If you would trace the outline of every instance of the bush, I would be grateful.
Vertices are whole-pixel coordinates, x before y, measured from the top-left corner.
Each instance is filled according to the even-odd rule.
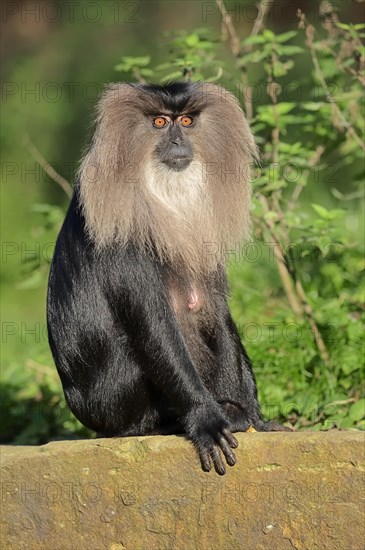
[[[243,246],[236,261],[230,262],[231,308],[254,364],[263,409],[266,417],[288,422],[296,428],[328,429],[333,427],[364,428],[365,400],[362,393],[364,361],[363,346],[364,292],[362,275],[364,270],[362,221],[359,206],[364,194],[361,187],[364,149],[364,75],[365,52],[363,42],[365,25],[342,22],[327,2],[327,9],[322,15],[322,25],[316,29],[299,10],[297,28],[278,34],[264,26],[264,18],[258,20],[253,33],[242,41],[227,14],[223,20],[223,37],[219,38],[205,28],[190,32],[181,31],[165,35],[167,56],[163,63],[153,64],[150,57],[123,57],[116,67],[125,80],[165,82],[173,79],[215,81],[234,92],[242,103],[261,150],[261,163],[255,172],[253,205],[254,227],[253,241]],[[23,366],[17,364],[4,391],[8,412],[3,418],[3,432],[7,441],[38,443],[53,438],[88,434],[67,411],[55,371],[46,367],[40,379],[28,372],[28,391],[24,390]],[[44,205],[36,207],[44,217],[44,232],[59,229],[61,217],[58,207]],[[23,285],[45,284],[48,262],[35,262],[30,268],[30,276]],[[31,412],[35,406],[42,411],[35,419]]]

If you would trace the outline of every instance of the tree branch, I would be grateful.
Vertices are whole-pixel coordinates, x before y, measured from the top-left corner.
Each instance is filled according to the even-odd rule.
[[[27,134],[24,139],[27,148],[31,155],[52,180],[56,182],[63,190],[70,199],[73,193],[71,184],[52,167],[46,160],[37,148],[33,143]]]
[[[243,50],[241,46],[239,37],[233,24],[231,15],[227,12],[223,0],[215,0],[222,15],[222,27],[226,29],[229,40],[231,52],[238,62],[243,53],[247,53],[252,50],[252,45],[248,45]],[[273,0],[261,0],[258,4],[258,14],[251,31],[250,36],[255,36],[261,31],[264,26],[266,17],[271,7]],[[253,117],[252,96],[245,68],[240,67],[242,81],[244,90],[243,97],[244,95],[245,110],[248,121],[251,121]]]
[[[317,78],[325,93],[326,98],[333,112],[341,122],[343,128],[347,131],[348,135],[351,135],[354,140],[361,149],[365,152],[365,144],[352,125],[347,120],[345,116],[333,98],[329,89],[325,78],[321,69],[314,43],[314,38],[315,30],[313,26],[307,22],[305,15],[301,12],[298,13],[302,24],[305,27],[307,39],[307,43],[310,51]]]
[[[287,205],[286,211],[292,210],[294,207],[304,187],[304,183],[298,182],[295,187],[292,194],[290,199]],[[308,166],[311,168],[319,164],[320,159],[325,151],[325,147],[321,145],[316,148],[316,150],[313,155],[308,162]],[[303,173],[303,180],[305,181],[309,174],[310,170],[306,169]]]
[[[264,222],[275,245],[274,249],[274,253],[277,263],[278,270],[289,302],[292,309],[296,314],[301,315],[305,314],[311,327],[318,350],[324,363],[327,365],[329,364],[329,355],[326,346],[316,323],[313,310],[309,303],[303,287],[300,281],[291,270],[288,265],[281,243],[277,237],[274,222],[267,217]],[[270,212],[270,207],[267,198],[261,195],[260,200],[266,214]],[[293,282],[295,286],[293,287]]]
[[[329,356],[324,342],[315,321],[313,311],[308,301],[300,281],[296,278],[295,274],[291,269],[288,263],[282,246],[276,234],[276,230],[274,222],[266,215],[264,222],[275,244],[274,251],[275,258],[280,276],[287,298],[292,309],[296,314],[301,315],[305,314],[312,329],[319,352],[324,363],[328,364],[329,360]],[[231,51],[234,57],[238,59],[243,53],[238,35],[233,24],[231,16],[227,12],[223,0],[215,0],[218,6],[222,15],[222,25],[226,28],[229,39]],[[271,6],[272,1],[264,0],[259,3],[258,8],[258,15],[251,32],[251,35],[258,34],[264,26],[266,16]],[[273,131],[274,155],[274,161],[278,161],[279,149],[279,129],[277,123]],[[249,121],[253,118],[252,99],[247,89],[244,95],[245,100],[246,114]],[[264,209],[265,215],[271,211],[269,200],[263,195],[259,193],[259,199]],[[276,102],[275,80],[273,76],[271,84],[272,88],[270,95],[272,99],[274,111],[276,108]],[[274,200],[276,210],[283,224],[282,213],[277,195]],[[242,75],[242,81],[246,87],[248,83],[247,72],[241,67]],[[250,51],[253,46],[250,45],[245,48],[245,53]],[[285,237],[288,239],[286,228],[284,228]],[[272,57],[272,65],[276,60]]]

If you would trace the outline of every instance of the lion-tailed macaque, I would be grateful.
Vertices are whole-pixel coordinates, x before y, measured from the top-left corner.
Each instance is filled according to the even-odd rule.
[[[258,154],[252,134],[237,100],[221,87],[211,84],[183,82],[163,86],[118,83],[109,86],[99,101],[95,133],[91,145],[82,162],[70,207],[57,241],[49,279],[48,300],[48,327],[50,344],[68,405],[77,418],[101,437],[182,433],[193,442],[199,454],[203,470],[210,471],[212,462],[218,474],[225,474],[224,458],[230,466],[234,465],[237,441],[232,432],[245,431],[250,427],[258,431],[278,430],[281,426],[262,420],[253,371],[227,306],[228,289],[225,267],[227,253],[250,234],[250,166]]]

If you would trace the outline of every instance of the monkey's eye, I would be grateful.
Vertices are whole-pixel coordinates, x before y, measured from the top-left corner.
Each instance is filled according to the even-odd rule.
[[[185,115],[180,118],[180,123],[185,127],[191,126],[193,122],[193,118]]]
[[[161,116],[157,117],[156,116],[153,120],[153,125],[157,128],[161,128],[165,126],[168,122],[167,119]]]

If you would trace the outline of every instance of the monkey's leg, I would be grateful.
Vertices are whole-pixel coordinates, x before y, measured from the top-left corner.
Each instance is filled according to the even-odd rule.
[[[151,383],[174,411],[176,418],[180,419],[186,435],[196,446],[204,469],[210,471],[212,461],[217,473],[225,474],[225,468],[222,458],[221,452],[230,466],[236,462],[231,447],[237,447],[237,442],[229,430],[229,423],[223,412],[203,383],[189,353],[173,312],[171,308],[159,268],[146,257],[131,251],[131,257],[127,257],[116,266],[118,272],[110,273],[110,282],[115,284],[104,289],[116,317],[117,324],[128,339],[134,357],[141,369],[144,379]]]
[[[283,431],[290,430],[279,424],[263,421],[258,400],[256,384],[252,366],[244,347],[241,342],[237,329],[226,306],[224,313],[220,318],[224,318],[226,323],[220,323],[216,333],[216,361],[218,366],[215,375],[213,393],[230,421],[230,428],[232,432],[245,431],[251,426],[257,431]]]
[[[251,425],[255,425],[262,419],[258,400],[255,380],[250,361],[241,342],[236,328],[228,310],[226,303],[220,305],[219,320],[214,332],[214,344],[216,368],[210,383],[210,389],[230,420],[231,431],[246,431]]]
[[[235,340],[238,352],[239,371],[241,380],[240,390],[241,394],[238,401],[228,400],[219,401],[226,414],[231,422],[231,428],[232,432],[246,432],[251,426],[257,431],[291,431],[290,429],[275,422],[263,420],[261,413],[257,395],[257,391],[255,379],[250,360],[241,342],[240,343],[235,336]],[[237,400],[237,393],[232,392],[232,393]]]
[[[263,420],[258,400],[256,384],[251,362],[240,340],[238,333],[236,332],[237,336],[234,337],[237,353],[241,383],[240,387],[241,397],[238,401],[229,400],[220,402],[231,422],[231,430],[234,432],[240,431],[245,432],[252,426],[256,431],[291,431],[290,429],[272,421],[267,421]],[[237,399],[237,393],[233,394]]]
[[[63,375],[62,378],[66,399],[73,413],[84,425],[97,432],[98,436],[109,437],[130,434],[141,435],[152,433],[159,421],[159,413],[153,404],[145,381],[139,366],[132,358],[117,347],[118,338],[116,334],[111,334],[108,341],[98,344],[94,343],[94,347],[89,353],[83,350],[83,359],[82,363],[73,362],[72,381]]]

